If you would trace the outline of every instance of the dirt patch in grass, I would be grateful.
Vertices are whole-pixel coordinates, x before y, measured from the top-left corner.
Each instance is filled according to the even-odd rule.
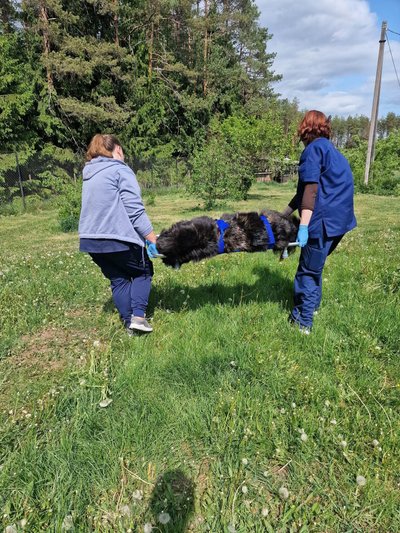
[[[289,467],[290,463],[288,463],[283,465],[279,464],[274,464],[270,466],[268,470],[270,475],[275,479],[279,481],[284,481],[288,478],[289,474]]]
[[[199,469],[198,475],[196,480],[197,494],[198,499],[200,500],[207,489],[209,484],[209,475],[211,463],[210,462],[210,458],[206,457],[201,463]]]
[[[13,401],[18,402],[17,398],[24,396],[25,391],[37,388],[50,388],[59,381],[68,368],[80,366],[85,360],[88,349],[92,343],[91,339],[94,335],[94,331],[81,331],[74,329],[66,329],[58,327],[45,327],[35,333],[24,335],[12,354],[0,362],[0,409],[8,405]]]
[[[52,327],[43,329],[32,335],[26,335],[22,337],[22,345],[17,353],[8,358],[5,362],[12,366],[28,368],[46,372],[56,372],[65,368],[71,360],[76,359],[76,356],[83,355],[86,351],[87,333],[74,330],[68,330],[57,327]]]

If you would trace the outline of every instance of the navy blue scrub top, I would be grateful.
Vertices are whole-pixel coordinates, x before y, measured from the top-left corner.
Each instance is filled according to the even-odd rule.
[[[334,146],[327,138],[317,138],[305,147],[300,158],[299,167],[299,177],[297,189],[297,198],[302,200],[305,183],[318,183],[318,191],[313,213],[309,226],[309,237],[314,238],[321,238],[325,234],[329,237],[342,235],[356,227],[356,219],[354,213],[354,186],[353,177],[350,166],[347,160]]]

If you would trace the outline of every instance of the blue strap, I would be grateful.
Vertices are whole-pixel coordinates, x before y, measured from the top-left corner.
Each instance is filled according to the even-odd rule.
[[[270,224],[268,220],[264,215],[260,215],[260,218],[263,222],[265,226],[268,236],[268,249],[270,249],[274,247],[275,243],[275,238]]]
[[[218,253],[220,254],[224,253],[224,233],[227,228],[229,228],[229,224],[223,220],[221,219],[217,219],[216,222],[218,226],[220,233],[218,243]]]

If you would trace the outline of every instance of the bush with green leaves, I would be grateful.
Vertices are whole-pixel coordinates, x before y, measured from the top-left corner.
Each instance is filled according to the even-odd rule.
[[[213,207],[218,200],[233,199],[235,200],[246,199],[247,195],[254,178],[250,163],[239,153],[233,150],[231,146],[222,139],[214,137],[201,149],[196,151],[192,159],[192,171],[188,180],[188,191],[195,196],[203,200],[206,209]]]
[[[62,231],[67,232],[76,231],[78,228],[81,205],[81,184],[69,184],[64,187],[63,192],[59,198],[59,210],[58,215],[60,227]]]
[[[137,179],[142,189],[161,189],[171,187],[178,187],[183,185],[187,172],[187,165],[185,161],[170,157],[172,158],[160,159],[154,159],[146,170],[137,170]]]
[[[371,166],[368,185],[364,185],[365,168],[367,149],[367,142],[358,138],[353,148],[343,150],[344,154],[348,159],[353,172],[357,192],[363,192],[384,195],[391,195],[400,196],[400,131],[394,131],[385,138],[377,140],[375,147],[375,156],[374,161]]]

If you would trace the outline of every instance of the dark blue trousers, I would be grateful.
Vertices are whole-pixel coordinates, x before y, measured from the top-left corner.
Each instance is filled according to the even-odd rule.
[[[310,239],[305,247],[302,248],[298,267],[294,282],[294,307],[289,318],[305,327],[312,327],[313,319],[313,313],[319,308],[322,296],[322,273],[328,255],[332,253],[339,243],[343,236],[328,237],[326,235],[318,239]]]
[[[129,250],[125,251],[108,253],[89,253],[93,260],[101,269],[104,276],[110,280],[113,300],[118,311],[125,325],[129,325],[131,320],[132,315],[141,317],[145,316],[149,298],[153,273],[153,267],[152,263],[148,257],[146,250],[140,246],[132,244]]]

